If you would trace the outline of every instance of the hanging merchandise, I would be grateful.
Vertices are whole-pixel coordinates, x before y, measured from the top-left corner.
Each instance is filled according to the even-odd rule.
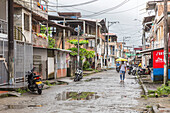
[[[47,8],[46,8],[38,2],[37,1],[37,6],[44,11],[48,12],[47,11]]]

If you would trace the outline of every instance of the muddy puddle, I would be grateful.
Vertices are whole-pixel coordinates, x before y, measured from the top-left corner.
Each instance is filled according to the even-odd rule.
[[[6,109],[22,109],[28,107],[42,107],[42,105],[6,105]]]
[[[85,82],[95,81],[96,80],[100,80],[102,78],[89,78],[91,79],[86,79]]]
[[[68,85],[68,83],[67,82],[59,81],[58,81],[57,85]]]
[[[58,101],[71,100],[69,101],[74,100],[91,100],[94,99],[92,100],[97,99],[100,97],[96,94],[98,93],[92,92],[65,92],[57,94],[56,98]]]

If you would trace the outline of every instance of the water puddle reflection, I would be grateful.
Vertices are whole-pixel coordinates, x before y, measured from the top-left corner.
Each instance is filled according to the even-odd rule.
[[[42,107],[42,105],[6,105],[7,107],[7,109],[22,109],[28,107]]]
[[[86,79],[85,82],[88,82],[101,79],[102,78],[89,78],[91,79]]]
[[[64,101],[65,100],[88,100],[97,99],[100,97],[96,94],[98,93],[92,92],[65,92],[57,94],[56,99],[60,101],[60,100]]]

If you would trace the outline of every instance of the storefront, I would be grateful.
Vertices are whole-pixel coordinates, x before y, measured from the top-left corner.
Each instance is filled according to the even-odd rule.
[[[154,81],[163,81],[164,69],[164,49],[162,48],[156,48],[158,49],[147,50],[139,52],[143,54],[150,53],[151,53],[151,58],[150,63],[152,63],[152,68],[151,66],[152,70],[151,75],[151,80]],[[168,79],[170,79],[170,67],[168,70]],[[170,57],[170,55],[169,57],[168,60]],[[169,52],[170,54],[170,51]]]

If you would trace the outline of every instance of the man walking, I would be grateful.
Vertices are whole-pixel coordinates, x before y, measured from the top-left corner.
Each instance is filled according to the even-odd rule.
[[[125,66],[124,61],[122,61],[122,64],[120,66],[120,79],[121,81],[119,82],[124,82],[126,70],[126,64]]]

